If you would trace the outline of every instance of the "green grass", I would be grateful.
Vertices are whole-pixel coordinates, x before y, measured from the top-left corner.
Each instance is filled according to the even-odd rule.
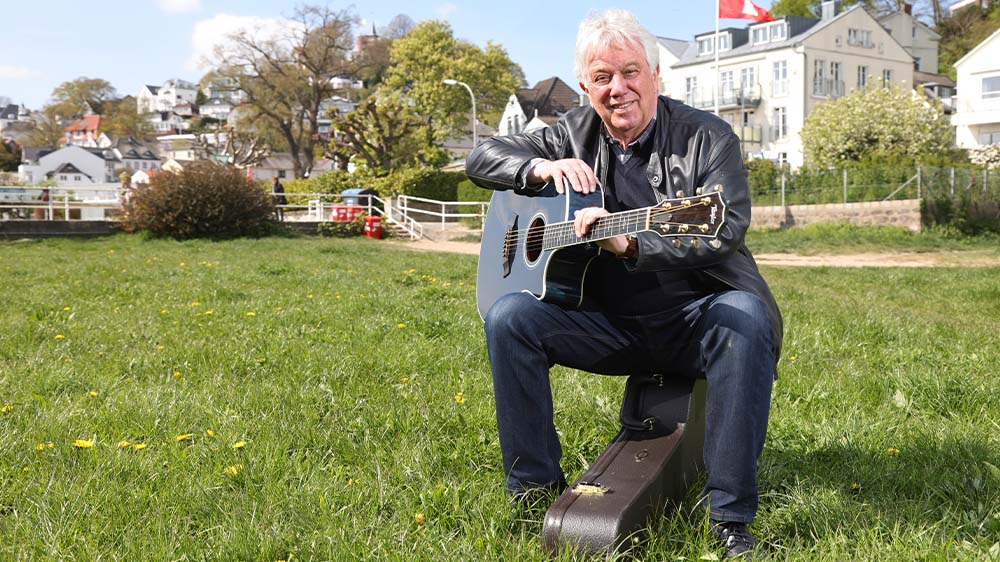
[[[50,240],[0,244],[0,277],[6,298],[0,320],[0,560],[546,560],[540,546],[541,511],[512,511],[502,490],[489,371],[474,299],[475,256],[412,252],[367,239],[275,239],[180,243],[120,236],[97,240]],[[1000,269],[893,269],[764,268],[786,317],[786,340],[761,469],[761,508],[754,529],[777,560],[984,560],[1000,548],[1000,396],[994,390],[1000,355]],[[615,434],[622,380],[554,369],[553,386],[568,475],[575,478]],[[711,553],[693,489],[679,516],[659,521],[637,560],[700,560]],[[121,441],[146,444],[146,449],[117,448]],[[95,441],[91,449],[74,448],[77,439]]]
[[[844,223],[822,223],[782,229],[750,229],[746,237],[746,244],[755,253],[793,253],[805,255],[874,252],[961,252],[983,256],[1000,257],[1000,235],[962,236],[946,229],[932,229],[921,232],[913,232],[901,227],[883,226],[854,226]]]

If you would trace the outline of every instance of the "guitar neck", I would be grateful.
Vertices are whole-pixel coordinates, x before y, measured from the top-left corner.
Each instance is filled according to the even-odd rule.
[[[592,242],[641,232],[649,229],[650,212],[653,207],[642,208],[610,214],[599,218],[591,226],[587,234],[581,238],[576,235],[573,221],[554,223],[545,226],[543,238],[543,250],[551,250],[588,242]]]

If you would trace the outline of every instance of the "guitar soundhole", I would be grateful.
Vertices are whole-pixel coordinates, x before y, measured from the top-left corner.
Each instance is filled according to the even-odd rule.
[[[543,240],[545,223],[541,217],[536,217],[530,224],[527,230],[525,245],[525,255],[529,262],[535,262],[539,257],[543,249]]]

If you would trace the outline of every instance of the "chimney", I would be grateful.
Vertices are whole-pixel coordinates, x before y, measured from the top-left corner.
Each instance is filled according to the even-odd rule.
[[[905,2],[903,4],[903,12],[907,14],[908,15],[912,15],[912,9],[913,5],[911,3]]]
[[[821,20],[825,20],[832,19],[836,14],[836,0],[824,0],[821,5]]]

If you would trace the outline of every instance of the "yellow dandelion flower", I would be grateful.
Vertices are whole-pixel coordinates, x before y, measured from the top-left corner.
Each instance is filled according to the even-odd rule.
[[[174,377],[179,379],[183,377],[183,373],[179,371],[175,371],[173,374]]]
[[[186,263],[182,261],[182,262],[179,263],[180,268],[181,267],[185,267],[186,265]]]
[[[136,443],[132,445],[132,449],[135,450],[142,450],[148,447],[145,443]]]
[[[94,447],[94,441],[90,440],[76,439],[73,443],[74,447],[82,449],[88,449]]]
[[[104,356],[104,352],[103,351],[99,351],[98,354],[99,357],[103,357]]]
[[[357,481],[352,478],[348,480],[347,485],[350,486],[357,484]]]
[[[198,307],[202,304],[198,301],[192,301],[190,304],[191,307]]]
[[[851,485],[851,490],[856,492],[860,491],[861,487],[860,483],[854,481]]]
[[[308,294],[307,297],[309,299],[313,299],[314,297],[314,295],[312,294]]]
[[[66,306],[61,310],[66,311],[70,311],[72,307]]]
[[[227,466],[224,470],[225,473],[231,476],[236,476],[241,473],[243,468],[241,464],[236,464],[234,465]]]
[[[413,268],[412,268],[408,270],[407,269],[406,273],[411,274],[416,273],[417,270]]]
[[[402,329],[406,327],[406,324],[404,323],[398,323],[396,327],[400,329]]]
[[[125,449],[130,448],[131,444],[130,442],[126,440],[121,440],[117,445],[117,449]]]
[[[890,447],[886,449],[886,453],[891,456],[895,456],[900,454],[901,451],[897,448],[893,447]]]
[[[5,404],[0,410],[4,413],[8,413],[13,411],[14,409],[14,405],[12,404]]]
[[[401,380],[402,383],[408,383],[410,379],[409,377],[402,377]]]
[[[253,311],[250,311],[246,313],[247,318],[248,317],[255,317],[256,315],[257,314]]]
[[[465,399],[464,392],[458,391],[454,397],[454,401],[458,404],[464,404],[466,400]]]
[[[188,441],[189,440],[193,437],[193,434],[188,433],[190,434],[181,434],[176,436],[175,439],[176,442]]]
[[[40,451],[44,451],[46,448],[46,444],[44,443],[39,443],[34,446],[35,450]]]
[[[232,445],[232,449],[236,450],[240,450],[246,446],[246,442],[244,441],[238,441]]]
[[[22,470],[25,472],[31,471],[31,467],[29,466],[24,466]]]
[[[214,437],[216,436],[216,432],[210,429],[208,430],[206,430],[206,436],[210,437]]]
[[[792,355],[789,357],[789,361],[792,363],[796,362],[797,358],[797,356],[796,355]]]
[[[88,392],[88,396],[92,397],[96,397],[100,394],[96,391],[93,390]]]
[[[161,315],[165,315],[169,313],[168,312],[166,309],[161,309],[160,312]]]
[[[334,298],[338,300],[341,299],[341,295],[340,293],[336,293]]]
[[[46,448],[49,449],[53,449],[54,447],[54,443],[50,441],[46,443]]]
[[[163,345],[157,345],[157,350],[164,350],[165,348],[165,346]]]
[[[419,525],[423,525],[424,524],[426,519],[424,514],[422,513],[415,513],[414,518],[415,522]]]
[[[261,357],[257,359],[257,361],[259,364],[263,364],[266,362],[266,358]]]
[[[59,340],[63,339],[66,337],[62,334],[58,334],[54,336],[54,339]]]
[[[214,310],[206,310],[204,313],[204,315],[208,316],[209,315],[214,315]]]

